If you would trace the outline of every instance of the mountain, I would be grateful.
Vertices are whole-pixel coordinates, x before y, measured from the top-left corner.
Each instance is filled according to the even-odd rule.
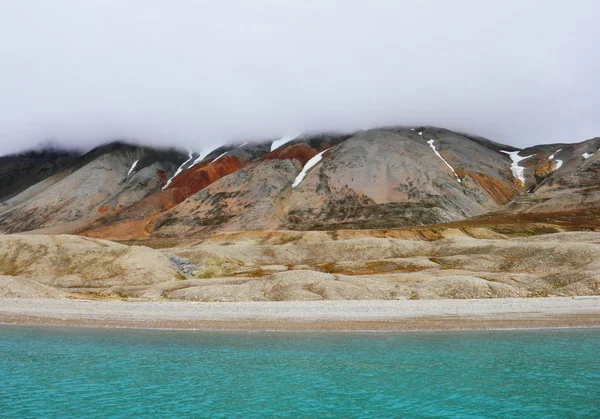
[[[563,144],[536,146],[522,150],[520,155],[527,157],[522,163],[525,168],[528,193],[517,198],[505,208],[504,212],[527,214],[545,214],[549,217],[566,216],[573,214],[597,213],[600,208],[600,152],[600,138],[596,138],[576,144]]]
[[[23,232],[36,230],[42,232],[53,233],[72,232],[81,230],[90,222],[104,214],[113,212],[130,205],[158,191],[175,171],[184,154],[175,150],[160,150],[116,142],[98,147],[83,155],[66,161],[60,160],[63,169],[11,197],[2,201],[0,205],[0,231],[7,233]],[[38,158],[39,162],[50,159],[55,155],[55,151]],[[26,177],[20,184],[25,185],[33,182]],[[15,163],[22,155],[8,157]],[[3,191],[1,196],[10,196]]]
[[[204,152],[165,150],[119,143],[106,144],[83,155],[37,153],[32,167],[9,179],[8,169],[1,172],[0,232],[77,233],[86,236],[116,240],[202,238],[216,233],[252,230],[334,230],[385,229],[427,225],[458,224],[465,226],[526,220],[539,223],[571,223],[572,228],[598,229],[600,209],[600,137],[575,144],[551,144],[519,149],[482,138],[435,127],[385,127],[353,133],[308,135],[291,138],[224,145]],[[13,167],[26,167],[16,155],[2,158]],[[46,172],[38,168],[54,163]]]

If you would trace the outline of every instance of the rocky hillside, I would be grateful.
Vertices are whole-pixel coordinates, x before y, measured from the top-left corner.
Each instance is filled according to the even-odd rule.
[[[37,230],[50,233],[82,230],[92,221],[103,215],[131,205],[148,196],[158,192],[175,172],[185,154],[174,150],[160,150],[121,143],[112,143],[92,150],[88,153],[73,160],[64,169],[2,202],[0,206],[0,232],[11,233]],[[20,156],[13,156],[12,160],[17,160]]]
[[[73,156],[64,161],[57,158],[53,169],[37,178],[39,170],[24,171],[18,184],[1,176],[0,232],[9,233],[32,231],[47,233],[65,232],[118,240],[153,238],[200,238],[221,232],[255,230],[324,230],[387,228],[487,220],[504,220],[524,218],[545,222],[567,217],[597,221],[600,214],[600,137],[575,144],[542,145],[521,150],[482,138],[433,127],[387,127],[346,134],[303,135],[296,138],[228,144],[210,150],[183,152],[159,150],[117,143],[98,148],[83,156]]]

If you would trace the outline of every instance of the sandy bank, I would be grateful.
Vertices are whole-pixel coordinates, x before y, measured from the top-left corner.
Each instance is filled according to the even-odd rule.
[[[137,302],[61,299],[0,299],[0,324],[19,324],[98,327],[162,328],[213,330],[326,330],[350,331],[373,330],[457,330],[482,329],[560,327],[600,327],[600,297],[576,297],[572,298],[548,298],[464,300],[332,301],[200,303],[194,302],[160,301],[143,301]]]

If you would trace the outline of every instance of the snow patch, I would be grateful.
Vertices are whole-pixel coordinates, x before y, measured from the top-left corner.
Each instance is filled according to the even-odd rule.
[[[528,158],[532,157],[533,155],[522,157],[519,155],[520,151],[515,151],[509,152],[511,151],[500,150],[500,152],[504,153],[509,155],[512,161],[511,167],[511,171],[514,177],[519,180],[525,185],[524,171],[523,167],[519,166],[519,162]]]
[[[211,161],[210,165],[211,164],[215,162],[221,158],[222,157],[224,156],[229,152],[227,151],[223,153],[216,158],[212,161]]]
[[[129,177],[132,172],[135,168],[137,164],[139,161],[140,160],[136,160],[132,165],[128,172],[127,176]]]
[[[431,139],[427,141],[427,142],[430,146],[436,155],[451,169],[457,179],[459,183],[462,183],[460,178],[458,176],[454,169],[441,155],[437,150],[434,144],[434,141],[435,140]]]
[[[319,153],[313,157],[306,163],[301,172],[295,179],[292,185],[293,189],[294,188],[300,184],[303,180],[310,169],[316,165],[321,160],[324,153],[330,149],[328,149]]]
[[[246,142],[244,143],[237,147],[237,148],[241,148],[248,144],[248,142]]]
[[[202,149],[199,155],[194,161],[190,167],[192,167],[201,162],[208,155],[218,148],[222,146],[220,145],[216,147]]]
[[[556,159],[556,166],[555,170],[557,170],[563,165],[563,161],[558,159]],[[550,160],[554,160],[556,154],[560,152],[562,149],[562,148],[558,150],[551,155],[550,155],[548,159]]]
[[[590,158],[593,155],[586,152],[585,151],[582,155],[583,158],[586,159]]]
[[[549,160],[553,160],[554,159],[556,154],[562,150],[562,148],[558,150],[548,157]]]
[[[418,131],[418,135],[422,136],[423,132],[424,131],[420,131],[419,133]]]
[[[192,159],[193,155],[192,151],[190,150],[188,150],[189,154],[189,158],[184,162],[182,164],[177,170],[174,175],[170,178],[162,189],[163,190],[164,190],[168,187],[172,180],[182,172],[185,165]]]
[[[283,136],[280,140],[273,141],[270,152],[271,151],[273,151],[285,144],[293,140],[299,136],[299,134],[294,134],[292,135],[287,135]]]

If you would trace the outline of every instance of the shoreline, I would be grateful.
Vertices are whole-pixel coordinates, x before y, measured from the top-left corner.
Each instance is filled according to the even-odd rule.
[[[373,300],[260,302],[233,302],[143,301],[54,299],[0,299],[0,325],[17,325],[130,329],[149,329],[211,331],[383,332],[408,331],[445,331],[568,328],[600,328],[600,297],[594,297],[520,298],[473,300]]]

